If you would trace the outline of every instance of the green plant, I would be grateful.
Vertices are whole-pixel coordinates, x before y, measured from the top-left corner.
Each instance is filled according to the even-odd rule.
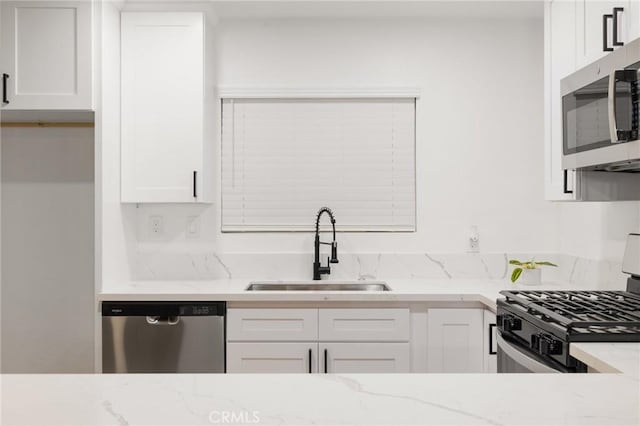
[[[547,261],[543,261],[539,262],[534,260],[523,262],[518,260],[512,259],[508,261],[510,265],[514,265],[518,266],[513,270],[511,277],[511,282],[515,283],[521,275],[524,269],[533,270],[531,269],[536,269],[541,266],[548,266],[557,267],[557,265]]]

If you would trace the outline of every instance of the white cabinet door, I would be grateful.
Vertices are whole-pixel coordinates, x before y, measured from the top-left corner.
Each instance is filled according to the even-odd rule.
[[[429,309],[428,314],[427,341],[427,355],[428,373],[480,373],[484,370],[483,353],[483,309]]]
[[[204,15],[198,12],[124,12],[121,17],[121,202],[203,202],[203,185],[212,183],[203,180],[204,144],[203,116],[204,112]]]
[[[319,343],[320,373],[327,373],[346,374],[355,373],[410,373],[410,348],[409,343]]]
[[[484,309],[484,347],[483,351],[484,369],[484,373],[497,373],[497,346],[496,335],[497,331],[496,316],[494,313]]]
[[[619,7],[624,9],[617,14],[617,32],[615,38],[619,42],[628,42],[634,29],[630,31],[630,23],[629,19],[633,17],[634,0],[577,0],[575,17],[577,61],[577,67],[583,67],[610,52],[604,50],[605,44],[604,33],[606,29],[606,48],[614,49],[618,47],[614,43],[614,27],[613,18],[608,19],[604,24],[604,15],[614,15],[614,8]],[[553,3],[562,3],[557,1]]]
[[[1,5],[2,73],[7,75],[6,82],[7,88],[6,99],[8,103],[2,102],[2,109],[23,110],[92,110],[92,1],[3,1]]]
[[[274,308],[230,308],[227,312],[227,341],[316,341],[318,337],[318,309]]]
[[[636,39],[640,37],[640,2],[636,1],[629,1],[628,9],[625,7],[624,16],[624,25],[626,25],[627,36],[627,40],[625,40],[625,43]]]
[[[578,184],[576,173],[573,169],[566,172],[562,169],[563,139],[562,107],[560,85],[560,80],[576,70],[576,1],[554,1],[545,3],[544,33],[545,33],[544,63],[545,117],[545,199],[550,200],[576,200]]]
[[[278,343],[266,342],[255,343],[247,342],[233,342],[227,344],[227,373],[314,373],[318,371],[318,346],[316,342],[304,343],[276,342]]]
[[[319,329],[319,340],[323,341],[348,342],[364,341],[402,342],[410,341],[410,324],[409,309],[403,308],[388,308],[378,309],[348,308],[346,309],[320,309],[318,317]]]

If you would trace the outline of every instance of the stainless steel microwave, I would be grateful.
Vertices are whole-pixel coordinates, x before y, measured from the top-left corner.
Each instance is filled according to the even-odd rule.
[[[579,70],[561,81],[563,136],[563,168],[588,171],[625,172],[640,172],[639,86],[640,82],[640,38],[620,48],[597,61]]]

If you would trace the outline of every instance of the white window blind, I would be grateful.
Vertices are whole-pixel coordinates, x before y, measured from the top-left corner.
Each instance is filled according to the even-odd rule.
[[[415,98],[388,99],[363,98],[359,99],[222,99],[222,230],[228,232],[255,231],[306,231],[314,229],[316,211],[323,206],[329,206],[335,214],[338,229],[353,231],[415,231]]]

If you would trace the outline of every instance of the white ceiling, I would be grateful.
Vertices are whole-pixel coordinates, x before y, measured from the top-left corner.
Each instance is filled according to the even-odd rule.
[[[490,1],[479,0],[463,1],[450,0],[444,1],[415,1],[395,0],[378,1],[310,0],[280,1],[264,0],[260,1],[230,0],[223,1],[213,0],[212,4],[216,15],[221,19],[233,18],[240,19],[276,19],[299,18],[400,18],[414,17],[419,18],[433,17],[437,18],[446,17],[481,18],[512,18],[516,19],[531,18],[541,18],[543,14],[543,0],[526,1],[514,0]]]

